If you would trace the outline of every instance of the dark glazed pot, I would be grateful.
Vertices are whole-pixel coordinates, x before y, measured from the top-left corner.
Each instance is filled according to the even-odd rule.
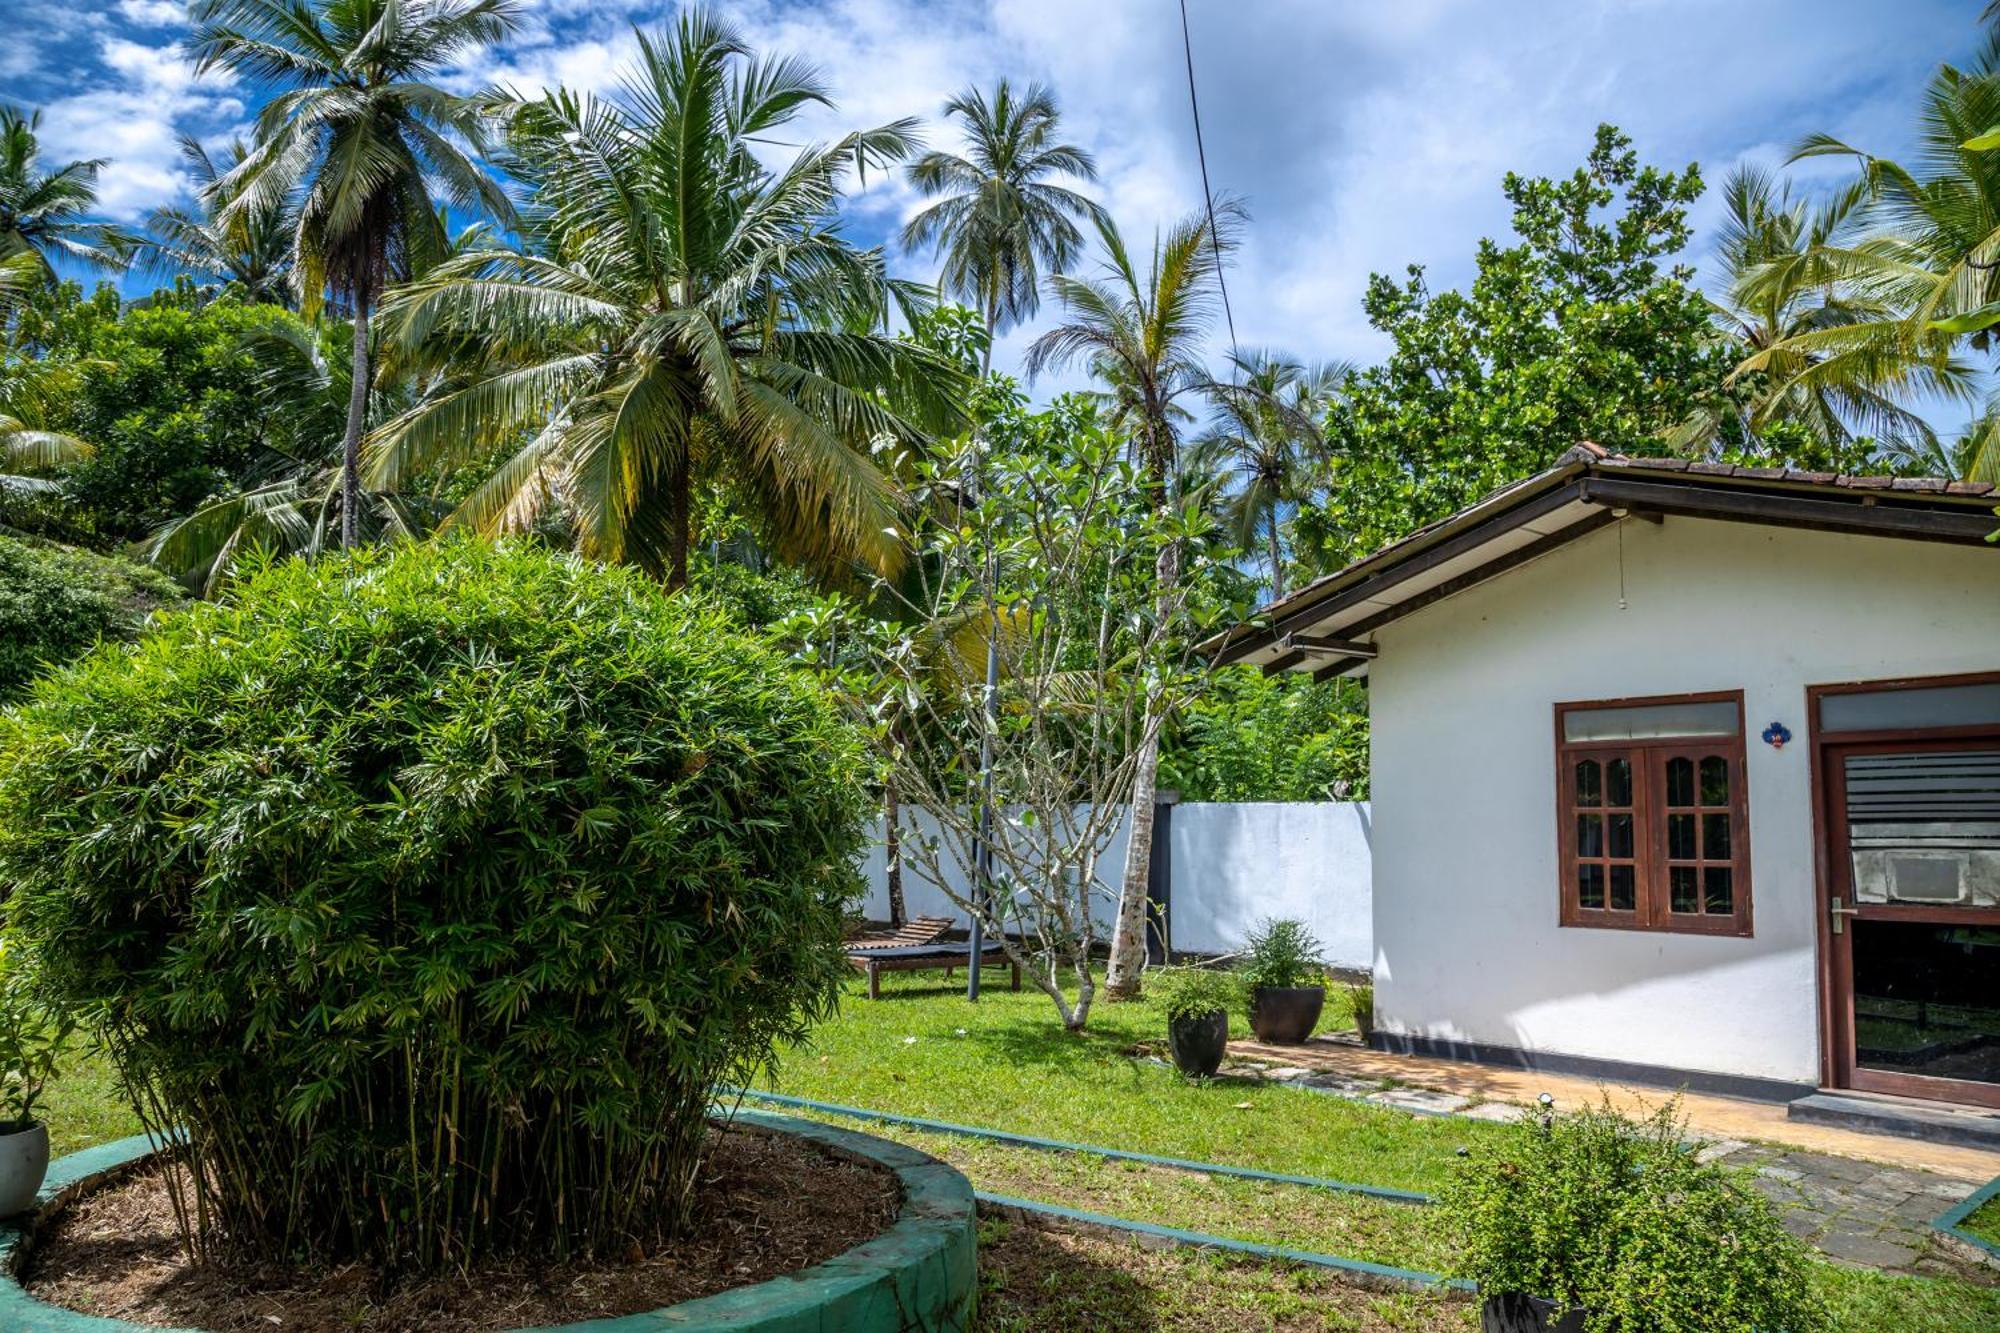
[[[1257,987],[1252,990],[1250,1013],[1251,1025],[1259,1041],[1267,1043],[1290,1044],[1302,1043],[1311,1034],[1321,1015],[1325,999],[1325,989],[1322,985],[1301,987]]]
[[[1559,1310],[1554,1302],[1530,1296],[1510,1293],[1487,1297],[1481,1305],[1481,1333],[1584,1333],[1586,1311],[1581,1306]]]
[[[1228,1012],[1219,1008],[1205,1015],[1171,1020],[1169,1024],[1168,1043],[1175,1066],[1183,1075],[1194,1078],[1214,1077],[1223,1057],[1228,1039]]]

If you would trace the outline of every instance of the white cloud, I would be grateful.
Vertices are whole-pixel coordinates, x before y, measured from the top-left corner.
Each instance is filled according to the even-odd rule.
[[[185,23],[187,16],[187,6],[179,0],[118,0],[117,8],[127,19],[145,26],[154,27],[180,26]]]
[[[102,85],[47,104],[41,136],[44,150],[51,159],[108,158],[99,180],[99,204],[105,216],[130,223],[157,206],[175,201],[187,193],[189,182],[180,168],[177,133],[212,126],[217,120],[241,115],[242,103],[233,95],[234,79],[224,71],[198,76],[177,46],[150,46],[121,37],[102,38],[97,52],[109,76]]]

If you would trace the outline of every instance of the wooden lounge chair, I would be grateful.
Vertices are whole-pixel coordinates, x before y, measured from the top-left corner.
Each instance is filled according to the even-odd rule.
[[[880,973],[884,971],[911,971],[945,969],[948,977],[953,969],[967,961],[968,948],[964,943],[935,942],[912,946],[879,946],[857,951],[850,947],[848,958],[852,965],[866,974],[868,982],[868,996],[872,1001],[880,998]],[[981,967],[1005,963],[1011,968],[1011,990],[1021,990],[1020,966],[1008,958],[998,942],[987,944],[980,957]]]
[[[917,946],[936,943],[953,925],[951,918],[919,917],[891,930],[870,932],[856,936],[846,941],[845,948],[850,953],[881,949]]]

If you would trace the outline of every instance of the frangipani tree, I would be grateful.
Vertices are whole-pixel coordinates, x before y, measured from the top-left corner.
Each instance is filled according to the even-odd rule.
[[[847,632],[864,635],[871,650],[860,680],[842,691],[867,718],[903,803],[922,814],[902,836],[907,871],[940,888],[1050,997],[1066,1029],[1082,1030],[1098,991],[1092,957],[1118,907],[1117,870],[1102,864],[1133,799],[1139,765],[1169,706],[1189,695],[1196,679],[1193,643],[1229,612],[1213,599],[1193,599],[1214,571],[1205,541],[1213,523],[1199,504],[1161,509],[1120,437],[1101,428],[1086,400],[1072,397],[1035,416],[1014,405],[987,420],[979,434],[916,464],[915,497],[958,514],[957,523],[928,525],[908,578],[879,592],[904,608],[898,620],[860,620]],[[1196,554],[1161,606],[1154,575],[1158,552],[1173,543]],[[989,711],[984,656],[990,640],[999,658],[997,707]],[[987,480],[978,496],[965,495],[960,480],[974,474]],[[990,803],[996,827],[985,837],[981,812]],[[991,755],[984,772],[971,759],[984,749]]]

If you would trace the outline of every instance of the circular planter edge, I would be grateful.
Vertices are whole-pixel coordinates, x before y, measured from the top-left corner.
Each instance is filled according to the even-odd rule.
[[[556,1328],[584,1333],[662,1333],[666,1330],[730,1330],[745,1333],[962,1333],[969,1327],[976,1283],[976,1201],[971,1185],[955,1168],[918,1150],[874,1136],[788,1116],[738,1109],[731,1118],[750,1128],[792,1134],[896,1172],[904,1198],[896,1221],[881,1234],[816,1266],[767,1281],[655,1310],[514,1333],[552,1333]],[[42,1220],[86,1190],[141,1163],[158,1148],[156,1141],[140,1135],[67,1155],[52,1163],[34,1214],[0,1223],[0,1327],[15,1333],[201,1333],[197,1330],[168,1330],[63,1309],[34,1299],[17,1280],[27,1243]]]

